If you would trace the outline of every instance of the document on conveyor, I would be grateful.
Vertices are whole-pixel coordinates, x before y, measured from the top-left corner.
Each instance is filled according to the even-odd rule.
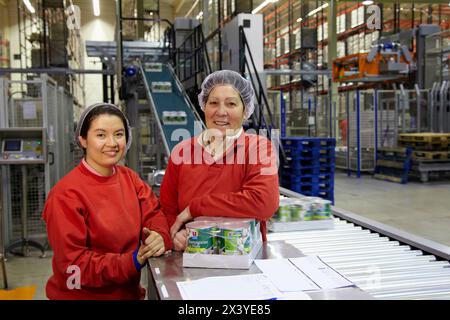
[[[322,289],[333,289],[353,286],[355,285],[335,270],[325,263],[317,256],[305,256],[307,257],[295,258],[288,259],[300,270]]]
[[[186,300],[270,300],[282,296],[282,294],[271,282],[264,274],[251,274],[247,275],[228,276],[216,277],[210,277],[189,281],[177,282],[177,285],[183,299]]]
[[[251,274],[231,276],[213,277],[208,277],[200,279],[188,281],[177,282],[177,286],[183,299],[186,300],[312,300],[309,296],[301,291],[281,292],[266,275],[260,273],[258,274]]]
[[[318,290],[321,288],[313,282],[309,277],[302,272],[292,263],[287,259],[257,259],[255,262],[256,266],[271,280],[280,291],[285,292],[299,291]]]
[[[318,290],[325,289],[333,289],[345,287],[354,286],[354,284],[341,275],[325,263],[317,256],[307,256],[307,257],[284,259],[277,259],[255,260],[255,263],[258,267],[275,285],[281,292]]]

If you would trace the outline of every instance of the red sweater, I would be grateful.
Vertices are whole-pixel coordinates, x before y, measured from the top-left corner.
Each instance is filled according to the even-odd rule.
[[[243,133],[220,161],[215,162],[197,141],[197,137],[181,142],[173,150],[163,180],[160,191],[160,200],[163,211],[166,215],[170,226],[175,222],[177,215],[189,206],[190,212],[193,217],[202,216],[219,216],[243,218],[255,218],[261,221],[262,240],[266,240],[266,221],[275,213],[279,203],[279,188],[277,167],[275,153],[269,140],[261,136]]]
[[[54,253],[52,262],[53,274],[47,282],[46,291],[48,299],[142,299],[143,290],[140,286],[140,273],[134,264],[132,254],[138,247],[141,233],[144,226],[159,233],[163,237],[166,250],[171,249],[171,242],[166,218],[160,210],[158,201],[148,185],[143,182],[134,171],[122,166],[116,166],[116,173],[109,177],[97,176],[88,170],[84,165],[80,164],[56,184],[49,194],[44,208],[43,217],[46,222],[49,241]],[[80,289],[70,289],[68,283],[76,284],[74,265],[79,271]]]

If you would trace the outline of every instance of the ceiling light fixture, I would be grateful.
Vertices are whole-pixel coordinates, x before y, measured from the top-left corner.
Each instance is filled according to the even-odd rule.
[[[275,3],[279,1],[277,0],[266,0],[263,2],[257,7],[252,11],[252,14],[255,14],[265,7],[267,5],[270,3]]]
[[[93,7],[94,15],[98,17],[99,15],[100,17],[100,7],[99,0],[93,0]]]
[[[192,7],[191,8],[187,13],[185,16],[186,17],[190,16],[190,15],[194,9],[197,5],[199,1],[200,0],[196,0]]]
[[[327,8],[328,7],[328,3],[325,3],[325,4],[313,10],[306,15],[309,17],[314,15],[323,9]]]
[[[29,0],[23,0],[23,1],[29,12],[33,14],[35,13],[35,9],[34,8],[30,2]]]

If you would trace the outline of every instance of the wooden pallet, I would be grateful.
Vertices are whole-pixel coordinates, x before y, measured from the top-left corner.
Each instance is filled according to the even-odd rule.
[[[449,143],[450,139],[450,133],[411,133],[407,134],[399,134],[398,140],[408,142],[408,141],[413,142],[439,143]]]
[[[404,180],[401,178],[403,177],[391,176],[383,174],[375,174],[374,177],[376,179],[381,180],[394,182],[399,183],[404,183]]]
[[[378,166],[392,168],[403,169],[404,167],[404,163],[402,162],[387,160],[377,160],[377,161],[376,165]]]
[[[377,152],[387,156],[394,156],[407,157],[409,154],[409,152],[407,148],[405,147],[379,147],[377,150]]]
[[[450,151],[414,151],[413,154],[413,159],[416,160],[450,160]]]
[[[410,147],[416,150],[417,151],[445,151],[449,149],[449,142],[447,141],[434,142],[414,141],[406,141],[399,140],[398,145],[402,147]]]

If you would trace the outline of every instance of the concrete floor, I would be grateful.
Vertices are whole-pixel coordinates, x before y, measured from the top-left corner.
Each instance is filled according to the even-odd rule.
[[[445,245],[450,247],[450,180],[435,180],[425,183],[414,180],[404,185],[375,179],[370,175],[362,175],[360,179],[355,176],[348,177],[343,173],[335,173],[335,205],[338,207],[407,232]]]
[[[350,177],[343,173],[338,172],[335,176],[335,205],[339,207],[360,215],[442,244],[450,247],[450,179],[425,183],[413,181],[405,185],[377,180],[368,175],[364,175],[360,178]],[[23,258],[9,255],[7,265],[9,288],[13,289],[22,286],[36,285],[37,287],[34,299],[46,299],[45,292],[45,285],[48,278],[51,274],[51,263],[52,253],[48,252],[46,258],[40,258],[39,253],[32,251],[30,257]],[[141,283],[144,287],[146,283],[146,272],[143,272]],[[0,289],[3,284],[0,280]]]

